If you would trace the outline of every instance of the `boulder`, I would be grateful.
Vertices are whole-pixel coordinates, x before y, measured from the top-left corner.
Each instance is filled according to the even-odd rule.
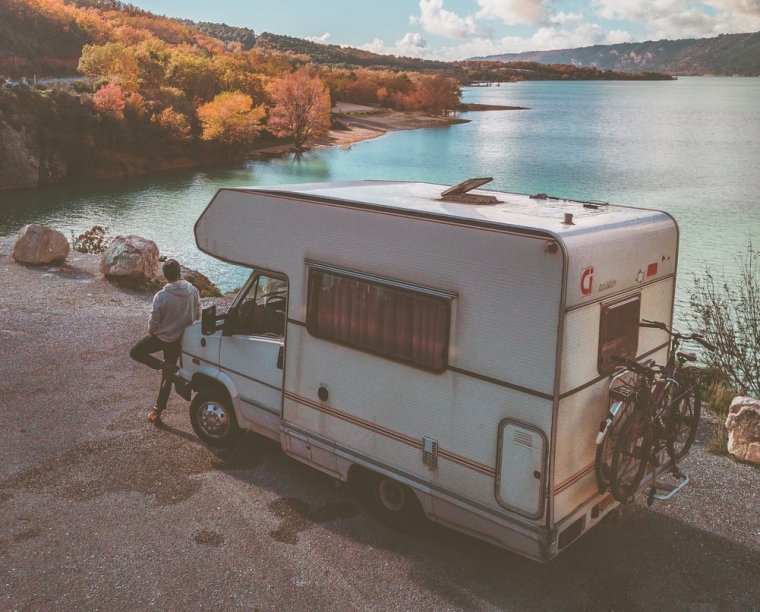
[[[22,228],[20,236],[14,245],[11,254],[15,261],[33,264],[46,264],[65,260],[70,250],[69,242],[61,232],[41,225],[31,224]]]
[[[126,236],[118,235],[111,243],[107,250],[103,253],[100,266],[100,270],[105,276],[123,277],[135,280],[150,280],[157,276],[159,262],[159,250],[155,242],[141,237],[132,235]]]
[[[750,397],[738,396],[732,401],[726,423],[726,427],[728,431],[728,451],[738,459],[760,464],[760,400]]]

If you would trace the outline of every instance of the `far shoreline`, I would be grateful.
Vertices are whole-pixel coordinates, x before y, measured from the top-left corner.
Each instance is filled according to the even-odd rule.
[[[389,132],[422,129],[441,128],[470,122],[472,120],[454,116],[432,116],[420,111],[398,111],[380,107],[339,102],[332,110],[332,116],[346,129],[332,129],[324,136],[311,143],[304,151],[337,146],[345,146],[373,139],[384,135]],[[249,160],[285,156],[298,153],[292,144],[284,143],[250,151],[245,158]],[[462,103],[454,113],[467,112],[514,110],[530,110],[525,107],[467,103]]]

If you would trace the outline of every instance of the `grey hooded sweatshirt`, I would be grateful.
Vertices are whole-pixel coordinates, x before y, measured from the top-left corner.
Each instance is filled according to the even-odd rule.
[[[149,324],[149,332],[164,342],[174,342],[180,340],[185,329],[200,318],[200,299],[198,291],[192,284],[185,280],[181,279],[167,285],[154,296]]]

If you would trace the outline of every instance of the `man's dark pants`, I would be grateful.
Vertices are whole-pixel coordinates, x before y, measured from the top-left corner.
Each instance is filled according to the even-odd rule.
[[[176,364],[179,358],[181,351],[181,341],[170,342],[166,342],[153,335],[148,335],[139,340],[130,350],[130,357],[135,360],[152,368],[152,369],[159,370],[163,362],[152,354],[163,350],[164,361],[169,363]],[[156,402],[156,407],[159,413],[165,409],[171,390],[171,377],[167,380],[165,376],[162,378],[161,385]]]

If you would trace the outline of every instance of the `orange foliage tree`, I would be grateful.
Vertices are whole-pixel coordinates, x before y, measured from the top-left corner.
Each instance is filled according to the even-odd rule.
[[[239,92],[227,92],[217,95],[212,101],[198,107],[197,114],[202,126],[202,140],[217,141],[227,146],[227,156],[230,157],[235,150],[245,145],[252,143],[262,129],[261,121],[267,113],[264,104],[254,107],[251,97]]]
[[[95,108],[99,113],[110,116],[116,119],[124,119],[124,111],[126,102],[123,90],[117,85],[113,83],[109,83],[100,88],[93,96],[93,103]]]
[[[438,115],[447,114],[448,111],[456,109],[459,105],[462,93],[456,81],[441,74],[431,77],[423,78],[419,85],[418,94],[418,98],[422,107],[428,110],[431,114]]]
[[[160,126],[166,135],[168,140],[180,143],[190,141],[192,137],[190,124],[187,118],[184,114],[176,112],[171,106],[152,117],[152,121]]]
[[[279,137],[292,137],[297,151],[302,151],[305,144],[327,133],[330,127],[330,95],[322,80],[316,76],[311,76],[307,68],[303,67],[271,84],[269,90],[273,105],[267,125],[270,132]]]

